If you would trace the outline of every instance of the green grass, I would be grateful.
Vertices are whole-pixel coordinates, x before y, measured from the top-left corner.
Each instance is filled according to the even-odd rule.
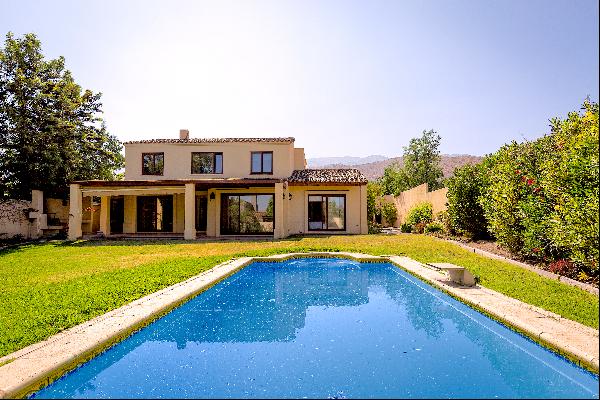
[[[229,258],[247,255],[255,256],[289,252],[324,251],[351,251],[377,255],[388,254],[406,255],[422,262],[450,262],[464,266],[480,277],[482,285],[520,300],[540,307],[594,328],[598,328],[599,298],[580,289],[551,280],[514,265],[486,258],[467,251],[458,246],[432,237],[420,235],[369,235],[296,238],[274,241],[228,242],[140,241],[106,241],[54,242],[24,246],[0,252],[0,356],[5,355],[153,292],[197,274]]]

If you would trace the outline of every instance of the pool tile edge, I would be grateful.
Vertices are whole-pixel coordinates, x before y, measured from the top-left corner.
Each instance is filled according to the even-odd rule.
[[[0,398],[15,398],[24,397],[40,389],[69,371],[99,354],[178,306],[253,262],[253,258],[244,257],[224,262],[200,274],[151,294],[57,334],[41,342],[29,346],[0,358]]]
[[[242,257],[224,262],[200,274],[151,294],[53,336],[45,340],[0,358],[0,398],[23,397],[41,388],[125,338],[190,299],[253,262],[280,262],[295,258],[315,257],[320,258],[346,258],[361,262],[392,263],[463,302],[524,333],[538,342],[561,352],[588,368],[598,372],[598,331],[527,304],[482,287],[466,288],[450,283],[444,274],[407,257],[397,256],[376,256],[360,253],[338,252],[281,253],[266,257]],[[596,350],[590,349],[589,342],[594,344]]]
[[[475,287],[466,287],[455,284],[448,280],[440,273],[431,269],[420,263],[407,257],[392,256],[388,259],[396,265],[418,277],[462,302],[499,321],[511,328],[529,337],[540,344],[553,350],[580,364],[581,366],[598,374],[599,368],[599,331],[529,304],[520,301],[479,285]]]

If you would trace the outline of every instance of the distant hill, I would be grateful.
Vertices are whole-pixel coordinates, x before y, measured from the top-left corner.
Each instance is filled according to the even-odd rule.
[[[371,155],[366,157],[354,157],[350,156],[338,157],[331,157],[309,158],[307,162],[309,168],[321,168],[325,167],[329,165],[334,165],[353,166],[384,161],[389,158],[381,155]]]
[[[398,162],[402,166],[402,157],[395,157],[368,163],[354,164],[333,163],[328,165],[323,165],[318,167],[309,165],[309,167],[316,168],[355,168],[361,171],[366,178],[370,180],[374,180],[382,176],[385,168],[394,162]],[[464,155],[456,155],[441,155],[441,167],[445,178],[451,176],[455,168],[468,164],[477,164],[484,158],[480,156]],[[371,157],[383,157],[381,156],[370,156],[365,158],[355,157],[353,158],[365,159]],[[340,158],[351,158],[353,157],[337,157]]]

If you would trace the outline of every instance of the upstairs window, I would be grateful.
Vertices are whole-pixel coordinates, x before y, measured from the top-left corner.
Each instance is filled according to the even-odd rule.
[[[142,153],[142,175],[163,175],[164,171],[164,152],[158,153]]]
[[[192,174],[223,174],[223,153],[207,152],[192,152],[191,171]]]
[[[273,154],[272,150],[267,152],[251,152],[251,174],[273,174]]]

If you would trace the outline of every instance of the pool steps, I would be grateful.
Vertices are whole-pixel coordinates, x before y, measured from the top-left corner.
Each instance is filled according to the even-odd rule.
[[[592,371],[598,372],[599,343],[598,330],[583,325],[537,307],[519,301],[480,286],[464,286],[454,282],[434,266],[425,265],[409,258],[395,255],[375,256],[358,253],[336,252],[319,252],[315,253],[292,253],[263,257],[244,257],[232,259],[189,279],[146,296],[91,320],[66,330],[47,339],[0,358],[0,398],[23,397],[39,389],[133,333],[198,294],[250,264],[259,261],[275,262],[304,257],[348,258],[361,262],[390,262],[458,299],[523,333],[540,343],[571,358]],[[449,268],[456,272],[463,267]],[[465,272],[463,268],[463,284]]]

